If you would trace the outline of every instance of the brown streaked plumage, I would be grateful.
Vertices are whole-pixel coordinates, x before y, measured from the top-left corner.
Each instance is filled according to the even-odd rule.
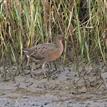
[[[33,58],[37,60],[41,60],[39,61],[43,64],[42,67],[43,71],[45,67],[46,62],[47,63],[53,61],[59,58],[63,52],[63,45],[62,41],[64,37],[64,36],[61,35],[57,37],[55,43],[47,43],[39,44],[31,48],[24,49],[24,52],[28,60],[27,65],[28,65],[30,57],[31,58]]]

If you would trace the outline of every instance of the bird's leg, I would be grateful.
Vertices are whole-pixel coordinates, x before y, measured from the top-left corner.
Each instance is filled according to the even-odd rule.
[[[52,63],[48,64],[48,67],[49,71],[53,71],[52,72],[57,70],[57,67],[55,63],[54,62],[50,62]]]
[[[57,66],[55,62],[53,62],[54,67],[54,71],[57,71]]]
[[[30,58],[27,54],[26,58],[27,60],[27,67],[29,64]]]
[[[42,66],[42,69],[45,77],[47,77],[46,72],[46,65],[45,67],[46,63],[45,61]]]
[[[31,71],[32,71],[32,69],[29,63],[30,61],[30,56],[28,55],[26,55],[26,65],[29,70],[30,70],[30,74],[32,78],[33,76],[33,75]]]
[[[51,70],[51,63],[49,64],[48,62],[47,66],[49,71]]]
[[[51,77],[56,71],[57,73],[57,66],[53,63],[55,62],[50,62],[50,64],[48,64],[48,72],[49,70],[48,74],[49,72],[48,76]]]

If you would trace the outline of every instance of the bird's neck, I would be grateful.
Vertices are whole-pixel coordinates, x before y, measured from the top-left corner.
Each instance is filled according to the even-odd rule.
[[[62,51],[63,51],[63,45],[62,40],[56,40],[56,44],[58,48]]]

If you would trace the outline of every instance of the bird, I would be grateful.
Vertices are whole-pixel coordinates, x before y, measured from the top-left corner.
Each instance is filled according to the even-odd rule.
[[[45,76],[46,78],[45,70],[44,72],[46,64],[50,62],[52,62],[58,59],[62,55],[64,48],[62,40],[63,41],[64,40],[64,36],[62,35],[58,35],[55,40],[55,42],[49,43],[47,43],[39,44],[30,48],[26,48],[23,50],[25,55],[27,58],[27,66],[29,63],[30,58],[32,58],[40,61],[41,64],[42,62],[42,69]]]

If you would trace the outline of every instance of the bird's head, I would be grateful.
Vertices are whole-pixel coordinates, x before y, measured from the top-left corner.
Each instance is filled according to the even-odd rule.
[[[66,39],[65,38],[64,35],[57,35],[56,40],[62,41]]]

